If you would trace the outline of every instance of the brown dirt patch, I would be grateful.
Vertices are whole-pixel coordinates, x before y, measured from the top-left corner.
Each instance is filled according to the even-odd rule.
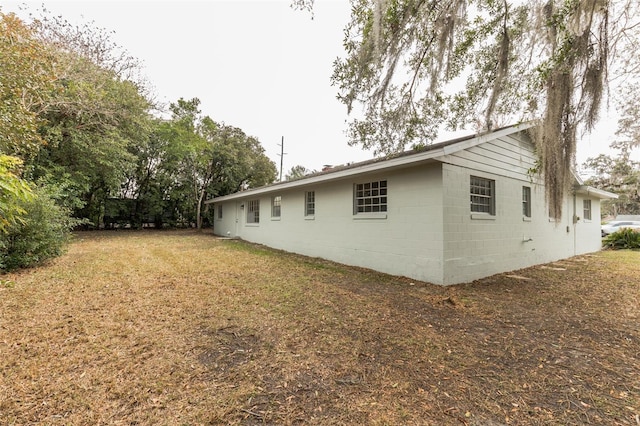
[[[0,424],[238,424],[293,424],[576,425],[581,424],[640,425],[640,252],[605,252],[491,277],[469,284],[445,288],[268,249],[237,241],[219,240],[203,232],[106,232],[79,234],[67,254],[47,266],[1,277],[0,296]]]

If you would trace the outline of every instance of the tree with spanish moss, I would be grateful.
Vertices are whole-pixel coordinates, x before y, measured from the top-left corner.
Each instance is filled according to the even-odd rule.
[[[472,127],[476,132],[489,131],[507,123],[531,120],[539,124],[532,133],[538,150],[552,214],[560,218],[563,194],[571,181],[577,140],[596,125],[611,77],[638,72],[638,63],[627,53],[637,51],[640,5],[634,0],[353,0],[351,19],[345,28],[344,45],[346,57],[335,61],[332,81],[339,89],[338,96],[353,117],[348,130],[350,144],[372,149],[379,155],[427,144],[441,131]],[[312,8],[314,0],[294,0],[294,7]]]

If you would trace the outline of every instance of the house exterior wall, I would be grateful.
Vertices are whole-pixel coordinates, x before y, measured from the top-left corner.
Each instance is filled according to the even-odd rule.
[[[219,235],[227,235],[285,250],[311,256],[324,258],[350,265],[369,268],[391,274],[407,276],[428,282],[439,283],[443,282],[442,255],[442,182],[441,163],[433,163],[384,173],[360,176],[315,186],[311,185],[269,194],[260,196],[260,222],[257,226],[246,223],[246,208],[249,198],[223,202],[223,218],[214,220],[214,232]],[[353,214],[354,184],[386,179],[388,190],[388,211],[384,214]],[[315,191],[315,214],[311,217],[305,217],[305,195],[307,191]],[[281,195],[281,215],[279,219],[271,218],[271,197]],[[234,217],[226,212],[237,212],[237,231]],[[244,209],[238,208],[241,204],[245,205]]]
[[[597,252],[602,248],[601,229],[601,201],[584,195],[576,194],[575,199],[576,232],[575,233],[575,255]],[[584,218],[583,200],[591,200],[591,219]]]
[[[600,197],[583,188],[576,193],[568,191],[563,202],[563,217],[557,221],[549,218],[543,183],[539,175],[531,172],[536,166],[536,156],[524,133],[500,134],[493,139],[461,141],[466,146],[446,145],[431,157],[412,163],[404,163],[371,171],[363,168],[349,175],[323,176],[321,181],[313,180],[262,189],[255,195],[234,194],[231,199],[214,201],[215,213],[214,232],[218,235],[234,237],[305,255],[317,257],[437,284],[454,284],[600,250]],[[384,213],[354,214],[354,184],[387,180],[388,211]],[[472,176],[494,181],[494,214],[470,212],[470,181]],[[247,223],[247,212],[250,201],[260,201],[260,221],[255,224]],[[308,190],[315,193],[315,213],[305,217],[305,194]],[[530,218],[523,213],[523,187],[531,188]],[[273,196],[281,196],[281,217],[272,217],[271,206]],[[591,200],[591,221],[584,218],[584,200]],[[223,210],[222,219],[217,213],[221,205]]]
[[[239,225],[237,221],[238,202],[234,200],[223,203],[214,204],[214,231],[216,235],[234,238],[238,237],[238,233],[236,229]],[[220,215],[220,210],[222,210],[222,215]]]
[[[599,250],[601,245],[599,220],[600,212],[598,199],[591,199],[593,221],[578,220],[574,225],[574,216],[582,217],[583,196],[572,195],[569,191],[563,201],[563,217],[558,221],[550,219],[543,186],[538,176],[529,172],[535,165],[535,154],[526,142],[510,137],[506,137],[472,148],[445,159],[448,163],[443,165],[443,177],[447,189],[444,198],[444,277],[443,284],[452,284],[471,281],[483,277]],[[471,175],[495,181],[495,215],[472,213],[469,205]],[[523,213],[522,197],[523,187],[531,188],[531,217],[525,217]]]

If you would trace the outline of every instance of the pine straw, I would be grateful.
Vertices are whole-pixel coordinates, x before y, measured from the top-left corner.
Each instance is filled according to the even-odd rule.
[[[0,288],[0,423],[68,425],[197,424],[385,424],[492,425],[640,424],[640,252],[606,252],[492,277],[471,284],[445,288],[294,255],[193,232],[106,232],[78,234],[68,253],[48,266],[2,277],[4,286]]]

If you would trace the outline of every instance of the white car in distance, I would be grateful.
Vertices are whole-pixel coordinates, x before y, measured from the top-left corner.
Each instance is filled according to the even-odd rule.
[[[601,226],[601,236],[604,237],[619,230],[627,228],[638,230],[640,230],[640,221],[611,221]]]

